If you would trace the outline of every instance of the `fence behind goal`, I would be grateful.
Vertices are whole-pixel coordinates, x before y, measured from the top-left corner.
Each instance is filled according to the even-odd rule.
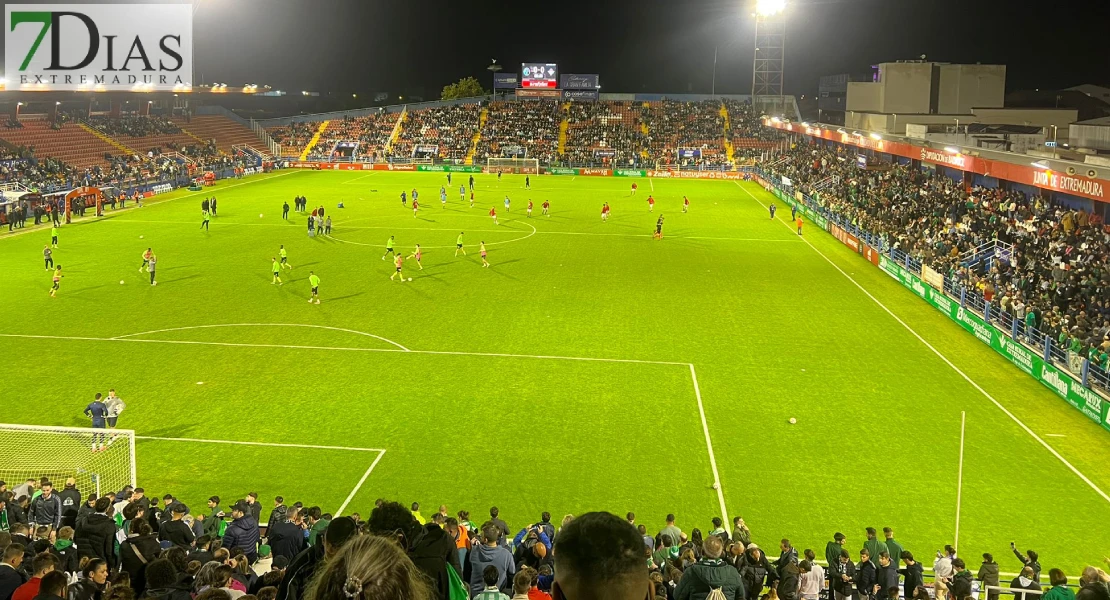
[[[94,491],[98,496],[118,491],[127,485],[135,485],[135,434],[133,430],[80,428],[76,427],[53,427],[11,424],[0,424],[0,480],[6,481],[11,488],[29,479],[47,478],[60,488],[68,477],[73,477],[84,496]]]

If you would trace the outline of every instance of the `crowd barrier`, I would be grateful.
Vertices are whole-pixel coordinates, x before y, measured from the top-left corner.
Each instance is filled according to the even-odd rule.
[[[728,180],[742,180],[746,175],[742,171],[709,169],[702,170],[657,169],[570,168],[562,167],[541,167],[541,174],[548,175],[595,176],[608,177],[705,179]],[[419,164],[355,162],[295,161],[288,161],[288,167],[322,170],[349,171],[367,171],[371,170],[390,171],[487,173],[492,171],[489,167],[475,165]]]
[[[890,247],[882,237],[861,229],[823,207],[811,197],[783,184],[781,179],[757,169],[751,169],[756,181],[781,201],[796,207],[803,216],[832,235],[997,352],[1021,370],[1054,392],[1093,421],[1110,431],[1110,401],[1093,388],[1110,389],[1110,379],[1105,371],[1085,358],[1081,358],[1058,347],[1051,337],[1025,324],[1007,313],[995,310],[982,296],[897,249]]]

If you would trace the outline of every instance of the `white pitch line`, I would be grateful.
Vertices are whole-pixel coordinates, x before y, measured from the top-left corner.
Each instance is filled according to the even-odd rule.
[[[715,486],[720,506],[722,520],[727,522],[729,518],[723,494],[723,487],[721,484],[710,434],[706,418],[699,386],[694,365],[689,362],[689,369],[697,401],[698,409],[706,443]]]
[[[295,170],[259,179],[254,179],[224,187],[212,192],[221,191],[241,186],[264,181],[269,181],[281,177],[293,174],[299,172]],[[144,202],[143,208],[160,204],[197,196],[207,192],[198,192],[187,194],[174,198],[169,198],[158,201]],[[64,224],[67,225],[79,223],[108,222],[112,220],[111,216],[106,214],[104,217],[90,217],[82,219],[74,219],[72,223]],[[45,231],[45,228],[29,228],[20,232],[16,232],[1,236],[0,239],[10,238],[30,233],[36,231]],[[131,206],[133,207],[119,210],[124,211],[136,210],[141,207]],[[111,215],[118,214],[114,211]]]
[[[962,495],[963,470],[964,462],[965,437],[966,425],[966,411],[961,411],[961,428],[959,454],[958,477],[955,525],[955,532],[953,540],[953,546],[958,548]]]
[[[361,478],[343,503],[339,508],[335,514],[336,517],[341,516],[343,512],[348,506],[378,463],[384,456],[386,450],[380,450],[378,455],[362,476]]]
[[[354,182],[371,176],[375,174],[372,171],[372,173],[360,176],[350,180],[341,183],[341,185],[348,185]]]
[[[821,251],[806,239],[802,238],[809,246],[874,302],[913,335],[923,344],[1013,421],[1105,500],[1110,503],[1110,496],[1080,471],[1014,414],[1004,406],[916,331]],[[738,182],[733,182],[761,206],[768,208],[745,187]],[[776,219],[790,230],[790,225],[780,219]]]
[[[167,344],[236,347],[338,351],[361,352],[404,353],[435,355],[449,355],[560,360],[594,362],[623,363],[683,366],[690,364],[685,362],[632,359],[519,354],[507,353],[493,353],[454,351],[407,350],[388,348],[370,348],[252,343],[214,342],[187,340],[167,340],[132,338],[108,338],[81,336],[62,336],[0,333],[0,337],[34,339],[134,343]]]
[[[321,329],[355,334],[376,339],[390,344],[406,352],[411,351],[404,346],[387,338],[369,333],[351,329],[328,326],[309,324],[285,323],[232,323],[228,324],[214,324],[178,327],[154,330],[115,336],[111,339],[122,339],[166,332],[199,329],[233,327],[296,327]]]
[[[652,178],[648,178],[649,180],[649,184],[651,188],[652,191],[654,191],[653,179]],[[722,518],[724,518],[723,516]]]
[[[352,447],[324,445],[259,442],[197,438],[189,438],[146,436],[135,435],[136,440],[145,440],[202,443],[271,447],[302,449],[335,450],[342,451],[359,451],[384,453],[385,449],[374,448]]]

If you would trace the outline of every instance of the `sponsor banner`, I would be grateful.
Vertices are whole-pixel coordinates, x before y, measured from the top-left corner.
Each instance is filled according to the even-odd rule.
[[[571,89],[580,90],[597,90],[599,82],[599,76],[596,74],[562,74],[560,77],[560,87],[565,90]]]
[[[193,55],[192,5],[187,4],[9,4],[5,6],[5,71],[9,90],[170,91],[191,89],[193,76]]]
[[[557,89],[545,89],[539,88],[535,89],[529,88],[517,88],[515,94],[517,98],[561,98],[561,91]]]
[[[616,156],[616,150],[610,149],[595,149],[594,152],[595,157],[606,157],[610,158]]]
[[[923,265],[922,272],[922,276],[925,282],[937,289],[944,289],[944,275],[928,266],[929,265]]]
[[[612,169],[588,168],[583,168],[579,170],[579,174],[585,176],[608,176],[612,175]]]
[[[387,170],[392,171],[417,171],[417,165],[409,164],[387,164]]]
[[[863,254],[865,258],[877,267],[879,266],[881,253],[876,249],[866,244],[863,244]]]
[[[517,88],[518,78],[515,73],[498,73],[494,75],[494,89],[513,89]]]
[[[647,172],[643,170],[625,169],[616,169],[612,172],[614,176],[623,177],[646,177]]]
[[[556,175],[579,175],[579,170],[574,168],[554,167],[550,167],[545,169],[545,173]]]
[[[417,165],[417,171],[444,172],[482,173],[482,168],[479,166],[463,165]]]
[[[577,89],[562,89],[562,98],[566,100],[591,101],[595,101],[599,100],[599,91],[596,89],[591,90]]]
[[[151,195],[154,195],[171,191],[174,189],[172,185],[167,183],[162,184],[157,184],[151,187],[150,191]]]
[[[926,287],[917,277],[914,273],[900,264],[885,255],[880,255],[879,267],[889,274],[890,276],[899,281],[906,287],[922,298],[926,298]]]
[[[828,229],[833,236],[854,251],[858,253],[860,252],[860,243],[858,238],[835,224],[829,224]]]
[[[649,170],[644,172],[647,177],[669,178],[692,179],[742,180],[742,173],[729,171],[681,171],[659,170]]]
[[[795,200],[799,203],[802,203],[804,198],[801,192],[802,191],[795,191],[794,196]]]

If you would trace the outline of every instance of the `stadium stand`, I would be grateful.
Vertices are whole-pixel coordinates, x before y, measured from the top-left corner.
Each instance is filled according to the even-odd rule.
[[[82,128],[77,123],[68,122],[56,127],[43,115],[20,117],[21,128],[8,127],[0,128],[0,138],[12,146],[28,148],[36,157],[48,157],[60,160],[77,168],[82,168],[104,163],[106,155],[113,155],[120,152],[116,147]]]
[[[173,121],[181,130],[190,134],[194,141],[207,142],[215,139],[216,148],[221,152],[232,154],[234,145],[247,145],[262,148],[263,144],[251,129],[237,122],[222,116],[204,115],[197,115],[189,119],[182,117],[174,117]]]
[[[637,112],[632,102],[572,102],[568,104],[567,113],[569,124],[565,149],[560,162],[575,165],[609,164],[623,166],[637,162],[641,159],[640,151],[644,143]]]
[[[327,159],[337,143],[343,141],[359,141],[358,156],[372,156],[380,158],[384,155],[385,149],[398,117],[396,113],[375,113],[367,116],[349,117],[330,121],[327,128],[310,154],[310,158]],[[306,141],[306,144],[315,132],[314,128]]]
[[[393,146],[391,155],[401,157],[412,156],[414,148],[418,145],[437,146],[438,157],[443,160],[462,162],[469,148],[471,140],[478,127],[480,107],[477,103],[430,108],[407,113],[400,136]]]
[[[886,165],[878,169],[864,171],[854,168],[854,155],[802,144],[779,157],[769,173],[790,178],[800,192],[815,198],[820,206],[854,226],[880,237],[882,243],[939,272],[957,288],[980,294],[1007,330],[1016,320],[1033,351],[1043,350],[1043,336],[1049,336],[1059,353],[1053,355],[1056,363],[1079,377],[1083,358],[1088,358],[1099,376],[1091,378],[1092,383],[1105,389],[1110,361],[1110,231],[1097,215],[1055,203],[1043,196],[996,188],[974,187],[966,191],[960,183],[937,172],[929,173],[902,165]],[[984,245],[999,241],[1013,246],[1010,258],[969,266],[964,259]]]
[[[725,164],[726,160],[722,144],[724,137],[723,119],[719,113],[720,103],[714,100],[695,102],[665,101],[643,103],[639,117],[646,127],[645,140],[645,150],[649,161],[668,166],[689,163],[689,159],[679,160],[677,154],[679,148],[694,148],[702,150],[702,162],[709,166]]]
[[[488,119],[482,131],[475,159],[484,164],[488,158],[503,158],[524,157],[537,159],[545,165],[557,161],[558,130],[562,117],[560,103],[547,101],[522,101],[518,102],[496,102],[489,107]]]
[[[1001,564],[988,552],[975,576],[953,547],[937,552],[929,573],[887,528],[882,539],[869,527],[866,551],[881,558],[859,570],[842,533],[836,533],[820,555],[808,549],[801,552],[785,539],[764,542],[782,550],[772,563],[754,541],[768,537],[735,516],[729,529],[718,517],[700,528],[670,515],[658,530],[636,522],[634,512],[622,517],[600,512],[564,516],[557,526],[547,511],[523,528],[510,528],[492,507],[485,522],[471,521],[468,510],[450,514],[445,506],[426,519],[417,506],[379,499],[369,514],[337,517],[309,503],[276,501],[263,526],[261,505],[255,498],[233,501],[225,512],[214,495],[205,510],[191,511],[171,493],[163,503],[129,486],[116,493],[87,498],[73,485],[51,494],[74,499],[81,508],[63,512],[61,500],[39,501],[38,487],[52,483],[44,477],[0,494],[7,530],[0,532],[5,574],[0,593],[20,599],[42,586],[48,593],[72,580],[69,599],[114,598],[137,598],[227,600],[249,594],[258,599],[279,600],[449,600],[461,597],[533,599],[565,596],[582,577],[597,598],[707,599],[714,588],[727,592],[724,598],[756,600],[769,588],[771,598],[837,598],[877,597],[931,600],[933,587],[970,599],[973,590],[1018,588],[1040,592],[1042,571],[1037,552],[1012,549],[1014,556]],[[1110,590],[1110,575],[1090,565],[1076,578],[1061,580],[1057,570],[1051,569],[1052,586],[1072,584],[1078,595],[1066,588],[1056,590],[1075,600],[1102,600]],[[925,582],[944,577],[945,587]],[[1002,568],[1018,569],[1022,573],[1002,573]]]

